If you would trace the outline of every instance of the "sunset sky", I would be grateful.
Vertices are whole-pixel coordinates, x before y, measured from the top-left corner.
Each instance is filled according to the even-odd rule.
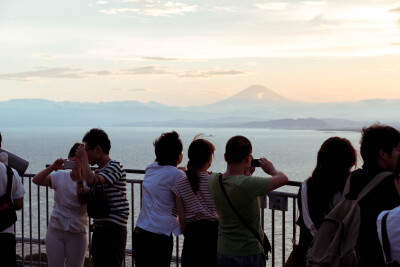
[[[292,100],[310,102],[352,101],[376,98],[400,98],[400,1],[377,0],[283,1],[249,0],[193,1],[123,0],[97,1],[84,0],[0,0],[0,49],[1,53],[0,74],[0,101],[19,98],[39,98],[60,101],[77,101],[88,102],[134,100],[145,102],[153,101],[169,105],[205,105],[227,98],[254,84],[262,85]]]

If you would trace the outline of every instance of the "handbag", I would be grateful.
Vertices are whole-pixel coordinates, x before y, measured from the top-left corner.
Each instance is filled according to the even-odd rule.
[[[11,196],[12,181],[13,173],[12,169],[8,166],[6,166],[7,170],[7,186],[6,193],[2,196],[0,198],[0,232],[11,226],[16,222],[17,218],[14,206],[12,201]]]
[[[260,243],[262,246],[264,250],[264,254],[267,261],[269,259],[269,255],[267,255],[271,252],[272,248],[268,238],[264,232],[264,236],[263,241],[262,241],[258,232],[242,217],[234,207],[229,198],[224,187],[222,180],[222,174],[220,174],[219,177],[219,182],[222,190],[230,206],[238,218],[241,222],[254,236]]]
[[[104,188],[104,184],[102,184],[101,187],[96,186],[92,186],[86,194],[87,210],[88,216],[95,219],[103,218],[107,217],[110,213],[110,206],[106,194],[105,196]]]
[[[390,244],[388,238],[386,225],[386,221],[389,214],[389,212],[383,216],[381,224],[382,245],[384,252],[386,260],[385,261],[385,266],[393,267],[397,267],[400,266],[400,264],[397,262],[392,260],[391,255],[390,248]]]

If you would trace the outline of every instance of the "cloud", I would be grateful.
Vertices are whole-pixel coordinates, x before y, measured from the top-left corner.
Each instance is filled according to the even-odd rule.
[[[140,75],[147,74],[170,74],[170,72],[168,72],[166,68],[158,66],[147,66],[143,67],[130,69],[126,69],[120,70],[119,74],[142,74]]]
[[[121,13],[135,13],[146,16],[161,17],[168,17],[174,15],[183,15],[186,13],[191,13],[197,11],[197,5],[189,5],[182,3],[170,1],[164,3],[160,1],[146,1],[142,2],[136,1],[123,1],[123,3],[134,3],[138,7],[128,8],[113,8],[100,10],[100,12],[106,14],[111,15],[115,15]]]
[[[179,77],[209,77],[224,76],[228,76],[247,75],[251,73],[239,70],[224,70],[217,68],[216,68],[212,70],[191,71],[187,71],[179,75]]]
[[[42,68],[42,67],[38,70],[27,72],[22,72],[10,74],[0,74],[0,80],[10,80],[27,81],[31,81],[37,78],[70,79],[79,79],[100,76],[112,76],[135,75],[150,75],[173,74],[166,69],[168,68],[157,66],[145,66],[137,68],[116,70],[117,71],[109,70],[104,70],[89,72],[85,72],[80,69],[76,68]]]
[[[128,89],[129,91],[134,92],[145,92],[150,91],[148,89],[140,88],[135,88],[131,89]]]
[[[81,69],[75,68],[45,68],[47,69],[42,69],[35,71],[26,72],[22,72],[11,74],[0,74],[0,79],[7,80],[13,80],[28,81],[37,78],[62,78],[75,79],[82,78],[83,76],[81,72],[80,73]]]
[[[258,9],[267,10],[278,11],[282,11],[287,9],[289,5],[289,3],[283,2],[268,2],[270,3],[265,3],[255,4],[254,6],[258,8]]]
[[[42,58],[55,58],[56,56],[52,54],[44,53],[45,54],[40,54],[39,57]]]
[[[390,12],[399,13],[400,13],[400,6],[396,8],[390,10]]]
[[[150,57],[144,57],[142,58],[146,60],[161,61],[181,61],[185,59],[174,58],[158,57],[152,57],[148,56]]]
[[[104,5],[108,3],[107,1],[97,1],[96,4],[100,5]]]
[[[221,7],[216,6],[211,8],[211,12],[217,13],[219,14],[223,12],[237,12],[238,10],[238,8],[234,7],[225,7],[219,6]]]

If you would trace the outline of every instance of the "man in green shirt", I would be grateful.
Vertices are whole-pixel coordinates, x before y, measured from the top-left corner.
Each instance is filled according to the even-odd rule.
[[[226,143],[225,158],[227,165],[226,171],[222,176],[222,183],[232,204],[241,216],[256,230],[258,230],[261,240],[263,237],[263,231],[260,221],[260,211],[259,196],[262,196],[271,191],[286,184],[288,180],[287,176],[283,173],[276,170],[271,162],[264,158],[259,159],[260,166],[264,172],[272,176],[271,178],[256,177],[250,176],[254,171],[254,167],[251,167],[252,153],[252,146],[250,141],[244,136],[234,136]],[[219,173],[213,173],[209,179],[209,188],[217,209],[220,219],[218,233],[217,255],[219,266],[228,267],[256,266],[265,267],[266,263],[262,245],[249,230],[243,225],[230,206],[225,196],[219,183]]]

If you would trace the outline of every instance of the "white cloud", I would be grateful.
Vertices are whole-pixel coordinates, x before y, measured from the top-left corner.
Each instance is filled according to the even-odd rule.
[[[218,14],[225,12],[237,12],[239,9],[236,7],[230,7],[216,6],[211,8],[211,12],[220,13]]]
[[[146,16],[161,17],[168,17],[174,15],[183,15],[187,13],[197,12],[197,5],[188,5],[183,3],[170,1],[166,2],[156,1],[148,1],[144,2],[130,1],[125,1],[125,2],[139,3],[138,7],[130,8],[113,8],[100,10],[101,13],[112,15],[129,12],[135,13]]]
[[[253,5],[260,9],[264,10],[281,11],[288,9],[289,3],[283,2],[269,2],[267,3],[262,3]]]
[[[227,76],[248,75],[250,74],[250,73],[240,70],[224,70],[220,68],[214,68],[210,70],[203,70],[187,71],[183,73],[180,74],[179,77],[208,77]]]
[[[107,1],[97,1],[96,4],[100,5],[104,5],[108,3]]]

